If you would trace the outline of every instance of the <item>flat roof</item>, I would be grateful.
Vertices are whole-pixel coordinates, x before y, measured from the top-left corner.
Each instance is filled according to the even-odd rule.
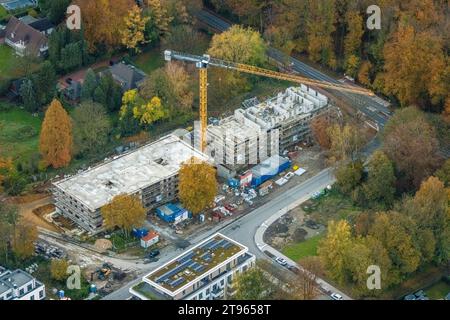
[[[219,268],[230,260],[235,258],[247,252],[248,248],[233,240],[219,233],[218,233],[203,241],[194,247],[153,271],[144,277],[143,281],[148,283],[165,293],[174,296],[181,292],[193,282],[199,280],[209,273]]]
[[[140,190],[177,173],[182,163],[194,157],[204,161],[209,161],[208,157],[177,137],[172,135],[168,135],[154,142],[81,173],[76,175],[54,183],[54,186],[60,189],[70,196],[76,199],[93,211],[106,205],[117,195],[126,193],[133,194]]]

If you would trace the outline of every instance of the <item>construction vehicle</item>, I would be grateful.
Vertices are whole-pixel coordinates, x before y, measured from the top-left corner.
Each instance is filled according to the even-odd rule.
[[[299,76],[295,74],[279,72],[245,64],[232,62],[210,57],[210,55],[206,55],[201,56],[177,52],[176,51],[166,50],[164,52],[165,60],[168,61],[176,60],[190,63],[194,63],[199,70],[199,96],[200,104],[199,108],[200,118],[200,148],[203,153],[206,149],[207,142],[206,135],[208,121],[207,112],[207,105],[208,101],[207,96],[208,77],[207,70],[210,67],[215,67],[222,68],[254,75],[262,76],[275,79],[289,81],[310,86],[344,91],[358,94],[374,96],[373,92],[363,88],[341,84],[336,84],[328,82],[311,79]]]
[[[95,274],[97,274],[98,279],[102,281],[106,280],[108,278],[112,271],[112,267],[107,263],[104,263],[102,267],[97,269],[96,271],[91,273],[91,281],[92,283]]]

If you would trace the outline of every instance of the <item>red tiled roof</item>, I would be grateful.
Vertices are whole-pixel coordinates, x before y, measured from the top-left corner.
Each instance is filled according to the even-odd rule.
[[[144,240],[146,242],[151,240],[160,235],[156,232],[152,231],[150,232],[144,237],[141,239]]]

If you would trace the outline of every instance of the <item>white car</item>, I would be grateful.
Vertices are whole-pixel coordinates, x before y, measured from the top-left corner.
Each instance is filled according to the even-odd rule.
[[[275,259],[276,262],[282,266],[286,266],[287,265],[287,261],[284,259],[279,257]]]
[[[330,295],[333,300],[343,300],[343,298],[340,294],[336,293],[333,293]]]

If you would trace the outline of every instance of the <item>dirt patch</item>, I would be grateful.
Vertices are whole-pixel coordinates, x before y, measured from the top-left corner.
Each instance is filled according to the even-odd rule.
[[[55,205],[51,204],[49,204],[33,209],[32,212],[39,217],[43,217],[46,215],[55,211]]]
[[[47,198],[49,195],[45,193],[38,193],[36,194],[29,194],[21,196],[13,197],[10,198],[6,201],[13,204],[21,205],[19,204],[26,204],[31,203]]]
[[[97,241],[96,239],[95,245],[94,243],[95,248],[101,252],[105,252],[110,249],[112,248],[112,244],[110,240],[104,239],[98,239]]]
[[[318,229],[312,229],[304,223],[310,219],[308,218],[300,205],[277,220],[270,226],[267,229],[263,236],[264,238],[264,242],[279,250],[281,250],[288,245],[302,242],[324,231],[324,227],[320,224]]]

